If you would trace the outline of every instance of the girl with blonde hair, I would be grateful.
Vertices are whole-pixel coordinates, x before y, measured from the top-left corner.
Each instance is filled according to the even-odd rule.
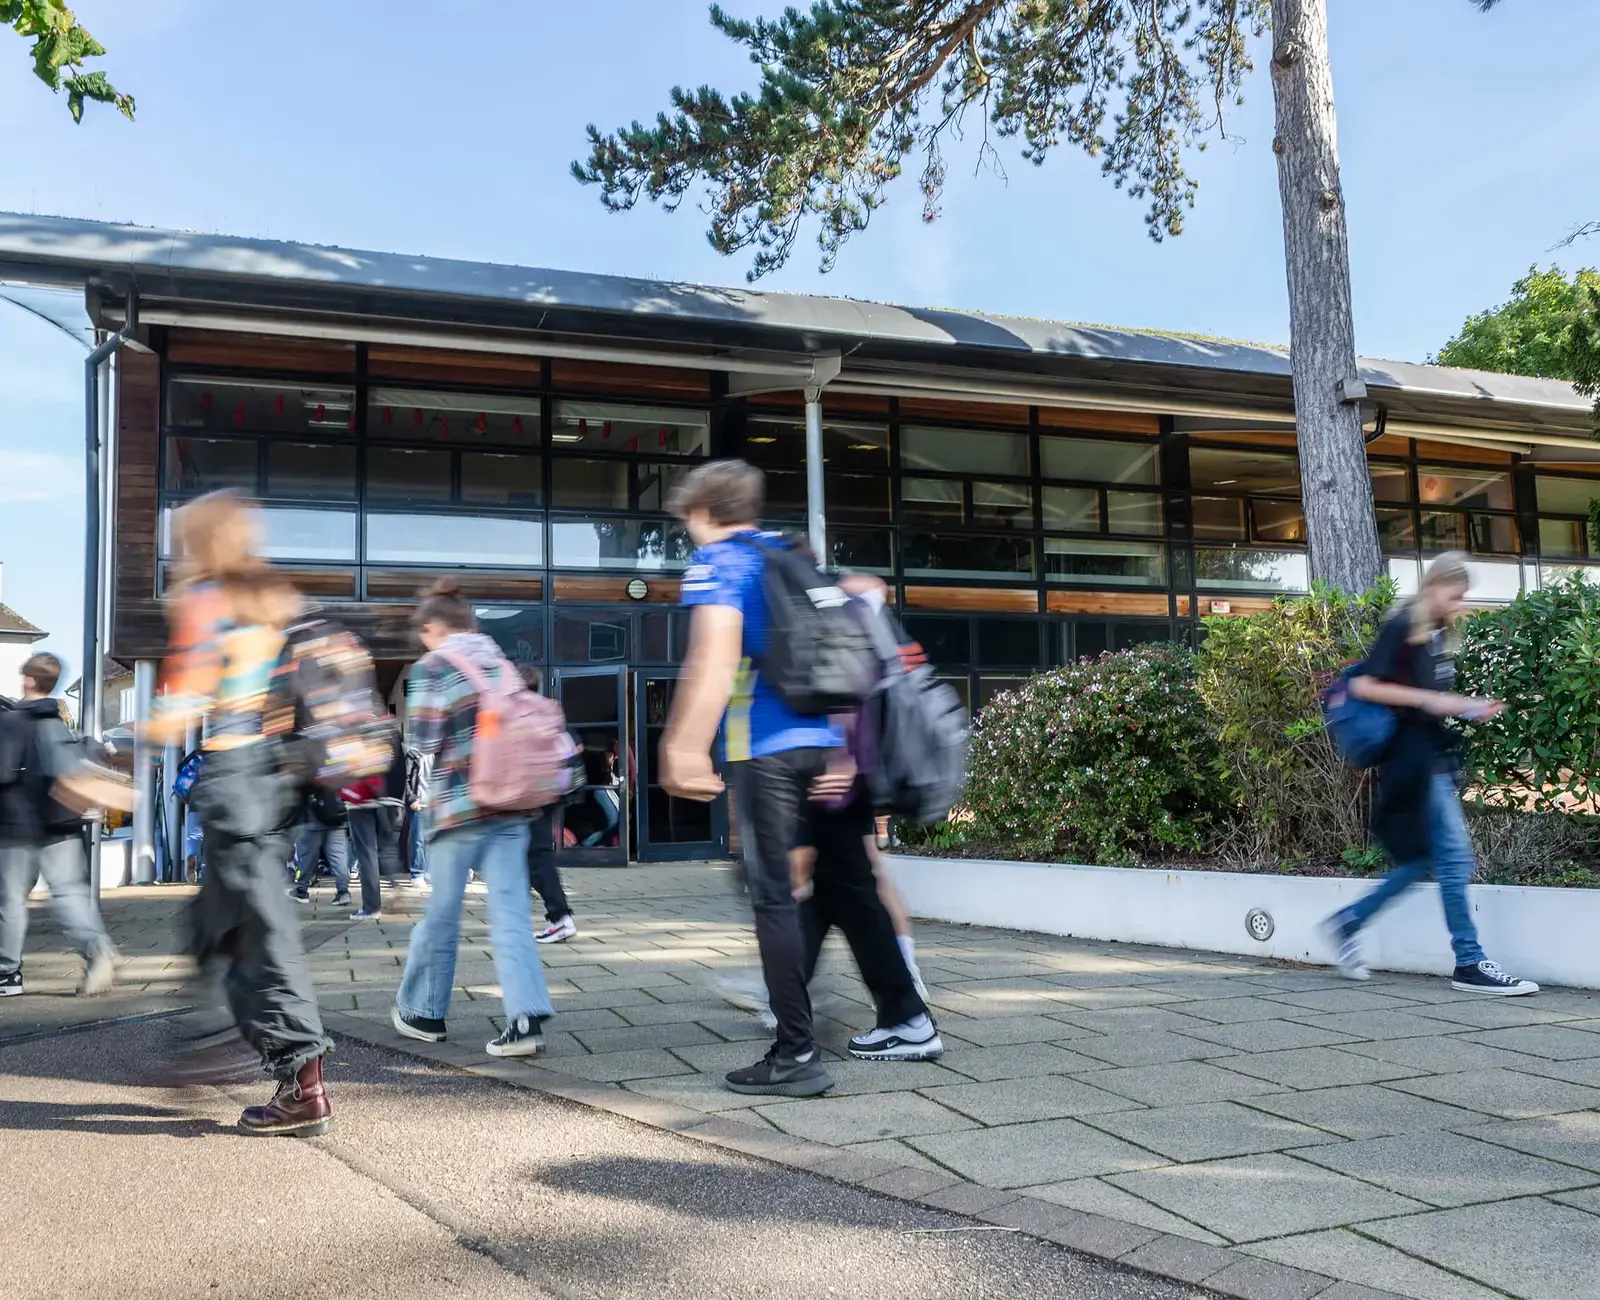
[[[230,492],[218,492],[194,500],[177,511],[172,524],[179,576],[168,602],[172,633],[158,697],[148,729],[154,743],[180,743],[189,725],[206,720],[205,764],[189,800],[203,827],[205,872],[193,914],[193,942],[199,962],[226,966],[223,985],[238,1030],[279,1084],[270,1103],[245,1109],[239,1127],[251,1133],[308,1136],[328,1131],[331,1112],[322,1076],[322,1057],[332,1044],[324,1032],[300,935],[284,886],[284,868],[306,790],[301,769],[286,762],[266,724],[274,675],[290,625],[301,609],[300,596],[260,553],[260,520],[254,508]],[[181,1082],[203,1077],[211,1058],[225,1058],[225,1045],[213,1041],[179,1072]]]
[[[1486,957],[1478,938],[1467,890],[1477,864],[1459,793],[1460,765],[1454,735],[1443,720],[1484,721],[1503,710],[1503,702],[1455,693],[1455,623],[1462,612],[1470,581],[1466,555],[1451,551],[1430,563],[1417,594],[1399,606],[1385,623],[1366,661],[1349,682],[1352,696],[1390,707],[1396,715],[1396,733],[1378,767],[1373,827],[1376,838],[1397,865],[1374,890],[1323,923],[1342,973],[1355,980],[1368,979],[1359,944],[1362,929],[1412,886],[1431,876],[1439,885],[1456,962],[1451,986],[1462,992],[1514,997],[1538,992],[1538,984],[1509,975]]]

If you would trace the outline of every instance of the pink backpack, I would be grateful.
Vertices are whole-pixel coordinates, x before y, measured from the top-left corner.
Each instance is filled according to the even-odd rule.
[[[566,797],[574,787],[578,747],[568,731],[561,705],[528,689],[510,664],[501,659],[496,680],[492,685],[481,669],[464,656],[442,649],[437,652],[466,677],[479,698],[468,776],[468,794],[476,805],[490,811],[532,811]]]

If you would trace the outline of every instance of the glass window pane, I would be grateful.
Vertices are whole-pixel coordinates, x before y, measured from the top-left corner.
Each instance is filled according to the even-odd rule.
[[[351,389],[207,377],[195,378],[179,377],[168,382],[169,423],[176,427],[212,430],[268,433],[315,434],[323,437],[349,435],[354,429],[355,394]]]
[[[367,434],[371,438],[427,442],[537,446],[541,441],[539,398],[481,394],[442,393],[430,391],[380,388],[372,391],[367,402]]]
[[[552,504],[558,508],[590,508],[626,510],[630,508],[630,464],[622,460],[574,460],[558,457],[551,461],[552,487]]]
[[[515,664],[543,662],[544,609],[541,605],[523,606],[475,606],[473,611],[479,622],[481,630],[495,641],[509,660]],[[541,688],[548,690],[547,679]]]
[[[1577,521],[1570,521],[1542,519],[1539,524],[1539,543],[1541,555],[1546,557],[1567,558],[1580,558],[1584,556],[1584,525]]]
[[[980,677],[977,686],[977,711],[981,711],[988,702],[1001,692],[1013,690],[1025,684],[1027,679],[1023,677]]]
[[[960,523],[964,516],[964,483],[950,479],[905,478],[901,482],[902,512],[905,520]]]
[[[1156,485],[1159,481],[1158,447],[1152,443],[1134,444],[1065,437],[1040,436],[1041,473],[1043,477],[1113,484],[1133,484]]]
[[[561,663],[613,662],[628,659],[628,618],[587,612],[565,612],[557,611],[554,627],[554,661]],[[563,682],[563,702],[569,706],[568,720],[575,725],[595,721],[614,721],[616,677],[609,676],[592,678],[570,678]]]
[[[1189,454],[1192,487],[1197,490],[1224,489],[1230,492],[1267,494],[1281,496],[1298,496],[1301,491],[1296,457],[1291,454],[1260,451],[1239,451],[1197,446],[1191,446]]]
[[[949,429],[904,425],[901,430],[901,464],[905,469],[1016,476],[1026,476],[1030,471],[1027,434],[1020,433]]]
[[[1218,549],[1199,548],[1196,552],[1196,587],[1200,589],[1224,588],[1275,591],[1305,591],[1309,587],[1307,558],[1304,552],[1279,552],[1238,548]]]
[[[1245,521],[1245,506],[1243,501],[1228,498],[1194,497],[1191,501],[1194,535],[1199,540],[1243,540],[1246,534]]]
[[[1514,508],[1510,474],[1503,470],[1418,467],[1418,489],[1422,505],[1453,505],[1509,510]]]
[[[686,651],[689,621],[686,611],[649,610],[641,613],[639,618],[640,640],[639,659],[646,663],[681,663]]]
[[[1568,564],[1541,564],[1540,569],[1540,580],[1546,588],[1575,577],[1582,581],[1592,584],[1600,584],[1600,566]]]
[[[857,529],[850,528],[836,529],[829,526],[827,537],[831,568],[847,569],[884,576],[891,576],[893,572],[893,553],[891,535],[887,530]]]
[[[877,469],[888,468],[888,428],[867,424],[834,421],[825,418],[823,426],[823,451],[825,464],[832,469],[870,468]],[[758,417],[748,421],[746,437],[746,460],[763,467],[803,467],[805,463],[805,428],[803,419],[781,419]]]
[[[513,507],[537,507],[541,500],[541,463],[538,455],[476,452],[463,452],[460,457],[461,471],[461,496],[464,501]]]
[[[978,664],[979,668],[1038,668],[1041,663],[1039,624],[1037,620],[988,618],[979,620],[977,626]]]
[[[1033,525],[1032,494],[1030,485],[986,482],[975,482],[973,486],[973,509],[969,522],[976,526],[1031,529]]]
[[[709,414],[703,411],[562,401],[555,404],[551,437],[553,445],[570,450],[607,451],[646,455],[707,455],[709,450]]]
[[[1002,574],[1030,578],[1034,573],[1032,543],[1029,539],[1008,537],[962,536],[909,531],[903,535],[904,570],[907,577],[934,577],[983,578]]]
[[[558,568],[590,568],[624,570],[680,570],[686,566],[694,548],[686,530],[678,521],[606,518],[585,520],[563,519],[551,521],[551,563]]]
[[[1412,551],[1416,549],[1415,517],[1411,511],[1391,510],[1376,510],[1376,521],[1381,548],[1386,552],[1397,551]]]
[[[1111,649],[1113,644],[1111,626],[1108,622],[1096,621],[1078,621],[1072,630],[1073,649],[1072,654],[1075,659],[1095,658]]]
[[[807,517],[807,480],[804,471],[770,471],[766,471],[766,502],[763,518],[772,521],[804,522]]]
[[[445,502],[451,500],[451,455],[448,451],[379,446],[368,446],[366,492],[368,500],[404,502]]]
[[[357,516],[354,512],[268,507],[261,507],[260,512],[264,535],[263,554],[270,559],[347,561],[356,559]]]
[[[1420,537],[1422,549],[1426,551],[1465,550],[1470,547],[1465,515],[1450,513],[1423,512],[1420,517]]]
[[[297,498],[313,500],[350,501],[356,499],[356,448],[350,445],[312,444],[274,441],[267,443],[267,470],[266,495],[272,498]]]
[[[1047,529],[1097,533],[1101,531],[1100,507],[1100,492],[1095,489],[1044,486],[1042,491],[1043,525]]]
[[[1171,625],[1165,622],[1127,622],[1113,625],[1113,637],[1115,648],[1120,651],[1130,649],[1140,645],[1165,643],[1173,640]]]
[[[1302,507],[1297,503],[1257,500],[1252,502],[1252,515],[1256,539],[1265,541],[1302,543],[1306,541],[1305,521]]]
[[[873,523],[888,523],[891,517],[890,482],[888,477],[835,474],[830,471],[824,474],[826,517],[830,520],[851,521]]]
[[[1520,553],[1520,531],[1514,518],[1507,516],[1469,515],[1473,550],[1480,553],[1513,555]]]
[[[972,655],[969,640],[969,623],[967,619],[935,616],[907,615],[902,622],[908,635],[920,645],[935,668],[966,667],[971,661]]]
[[[1111,491],[1106,493],[1109,531],[1113,533],[1151,535],[1160,535],[1163,531],[1163,509],[1161,500],[1156,494]]]
[[[1537,508],[1542,512],[1564,514],[1587,515],[1592,502],[1600,498],[1600,479],[1567,478],[1539,475],[1536,479]]]
[[[1405,465],[1376,463],[1369,463],[1369,472],[1375,501],[1403,503],[1410,501],[1409,470]]]
[[[1046,538],[1044,542],[1046,567],[1050,581],[1066,581],[1115,586],[1163,586],[1166,578],[1165,548],[1159,544],[1128,542]]]
[[[369,561],[524,567],[542,564],[542,523],[538,520],[525,518],[370,511],[366,518],[366,557]]]
[[[1398,594],[1402,597],[1413,595],[1420,589],[1420,563],[1413,559],[1390,559],[1387,563],[1389,575],[1396,581]]]
[[[257,489],[257,442],[246,439],[231,440],[173,437],[166,441],[165,485],[168,491],[200,493],[223,489],[232,489],[253,496]]]
[[[1472,562],[1467,565],[1469,577],[1468,600],[1472,602],[1498,603],[1512,600],[1521,592],[1521,565],[1515,564]]]

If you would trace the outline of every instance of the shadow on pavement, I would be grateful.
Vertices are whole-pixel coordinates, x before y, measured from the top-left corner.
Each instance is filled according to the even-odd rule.
[[[0,1108],[0,1130],[33,1131],[65,1131],[102,1135],[160,1135],[185,1138],[204,1137],[230,1127],[222,1125],[212,1119],[197,1117],[192,1112],[164,1107],[126,1103],[72,1103],[7,1100]]]

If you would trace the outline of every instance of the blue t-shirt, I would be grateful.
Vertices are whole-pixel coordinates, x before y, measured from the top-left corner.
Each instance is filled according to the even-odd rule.
[[[719,605],[739,610],[743,616],[742,653],[746,662],[730,706],[726,726],[728,759],[756,758],[802,748],[834,748],[843,743],[843,736],[828,719],[797,715],[753,667],[766,655],[769,639],[769,617],[763,583],[764,560],[759,550],[743,542],[730,539],[697,549],[681,582],[681,602],[684,606]],[[743,535],[776,542],[779,534],[750,532]]]

